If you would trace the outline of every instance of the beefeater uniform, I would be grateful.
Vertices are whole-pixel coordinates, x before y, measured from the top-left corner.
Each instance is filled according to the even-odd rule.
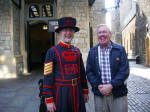
[[[85,70],[83,62],[82,57],[80,50],[72,45],[69,45],[62,42],[59,43],[59,44],[49,49],[47,53],[44,68],[44,77],[43,90],[43,94],[46,98],[46,103],[48,103],[55,102],[56,108],[56,112],[86,112],[85,107],[84,97],[83,94],[88,94],[88,90],[87,81],[85,73]]]

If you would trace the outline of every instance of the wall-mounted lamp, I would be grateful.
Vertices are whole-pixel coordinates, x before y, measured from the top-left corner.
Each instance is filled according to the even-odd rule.
[[[43,25],[42,28],[44,30],[48,30],[48,26],[47,25]]]

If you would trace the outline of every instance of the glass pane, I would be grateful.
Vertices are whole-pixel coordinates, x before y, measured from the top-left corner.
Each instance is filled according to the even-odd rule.
[[[32,18],[39,17],[39,7],[36,5],[31,5],[29,8],[29,17]]]
[[[44,5],[43,4],[42,11],[42,17],[52,17],[53,15],[53,9],[52,5],[48,4]]]

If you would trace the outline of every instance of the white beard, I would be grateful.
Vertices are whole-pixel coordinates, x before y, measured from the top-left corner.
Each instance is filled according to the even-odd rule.
[[[73,38],[68,39],[64,37],[62,37],[62,41],[66,43],[71,43],[71,42]]]

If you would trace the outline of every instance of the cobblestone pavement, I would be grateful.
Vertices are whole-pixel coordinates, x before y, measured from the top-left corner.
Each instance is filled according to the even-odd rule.
[[[128,91],[129,89],[128,98],[128,104],[129,112],[150,112],[150,68],[145,67],[142,65],[138,65],[133,62],[130,63],[131,73],[128,80]]]
[[[42,70],[37,70],[33,72],[32,71],[32,75],[24,76],[22,76],[16,79],[0,79],[0,112],[39,112],[38,109],[39,109],[40,101],[39,97],[38,96],[39,90],[38,85],[38,81],[42,76]],[[150,112],[150,68],[145,67],[142,65],[138,65],[133,62],[130,62],[131,73],[128,80],[128,87],[129,91],[128,98],[129,112]],[[93,95],[90,90],[90,99],[88,103],[86,104],[87,112],[95,112],[94,110],[94,106]]]

